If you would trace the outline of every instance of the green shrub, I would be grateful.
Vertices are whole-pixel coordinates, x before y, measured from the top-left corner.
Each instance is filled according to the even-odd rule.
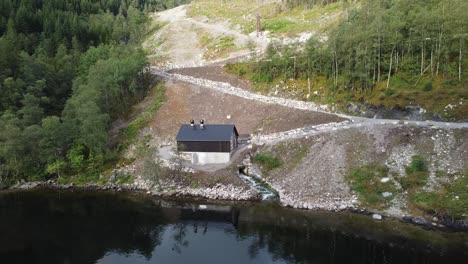
[[[400,177],[399,181],[403,189],[407,190],[411,190],[413,191],[418,188],[423,187],[426,183],[429,175],[426,163],[422,157],[418,155],[412,157],[412,161],[406,168],[406,177]]]
[[[431,82],[428,83],[427,82],[423,88],[423,91],[430,91],[434,88],[433,87]]]
[[[271,73],[261,72],[259,73],[252,73],[251,78],[252,81],[256,83],[269,83],[273,81],[273,76]]]
[[[275,157],[274,157],[269,154],[263,153],[259,153],[254,156],[254,161],[259,163],[262,167],[263,170],[267,172],[275,168],[277,168],[281,166],[281,164],[280,160]]]
[[[409,166],[406,167],[406,171],[408,175],[409,174],[416,172],[428,172],[428,171],[425,160],[420,156],[418,155],[416,155],[412,157],[412,160]]]
[[[246,63],[228,63],[230,64],[226,64],[225,68],[228,73],[234,74],[240,77],[246,76],[244,75],[247,74],[249,70],[249,65]]]
[[[241,77],[245,75],[247,71],[245,68],[246,67],[239,67],[237,73],[237,75]]]
[[[395,94],[395,91],[393,89],[389,88],[388,88],[384,90],[384,94],[388,97],[389,97]]]

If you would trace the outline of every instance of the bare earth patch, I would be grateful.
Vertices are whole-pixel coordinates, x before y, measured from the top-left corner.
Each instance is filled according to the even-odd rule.
[[[191,119],[197,120],[204,118],[207,123],[228,124],[235,124],[240,134],[267,134],[289,130],[310,125],[316,125],[326,123],[343,121],[343,119],[334,115],[308,111],[299,110],[278,105],[262,103],[254,100],[250,100],[185,83],[176,81],[168,81],[166,84],[166,102],[154,117],[150,123],[150,128],[154,136],[165,141],[173,141],[181,124],[187,123]]]
[[[252,91],[252,83],[248,80],[239,78],[239,77],[233,74],[226,73],[226,72],[223,66],[218,65],[216,66],[195,67],[189,68],[185,68],[175,69],[169,72],[173,73],[190,76],[197,78],[207,79],[208,80],[220,82],[224,82],[228,83],[233,86],[250,91]]]

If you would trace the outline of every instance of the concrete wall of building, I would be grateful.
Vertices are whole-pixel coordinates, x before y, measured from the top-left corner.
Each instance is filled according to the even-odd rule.
[[[231,153],[221,152],[183,152],[191,155],[191,162],[194,164],[212,164],[227,163],[230,161]]]

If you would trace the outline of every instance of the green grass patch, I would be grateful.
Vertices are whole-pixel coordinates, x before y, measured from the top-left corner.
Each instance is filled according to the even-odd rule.
[[[390,203],[397,191],[395,183],[389,181],[385,183],[380,182],[382,178],[386,177],[389,171],[387,167],[376,163],[372,163],[351,169],[350,173],[348,174],[346,178],[351,185],[351,188],[358,193],[360,201],[365,205],[374,208],[380,209],[388,207]],[[382,194],[385,192],[390,192],[394,195],[384,198]]]
[[[229,37],[224,37],[220,38],[219,42],[215,45],[216,48],[220,50],[224,50],[230,48],[235,47],[234,40],[235,38],[231,36]]]
[[[213,59],[222,58],[228,56],[229,52],[234,51],[236,48],[235,42],[234,44],[235,38],[232,36],[227,36],[215,39],[212,38],[208,35],[203,35],[200,41],[202,45],[206,46],[206,51],[204,55],[205,60],[206,59]]]
[[[272,32],[282,32],[286,31],[289,27],[295,24],[295,23],[289,20],[283,19],[273,19],[275,20],[270,20],[265,23],[264,28],[266,30]]]
[[[269,154],[265,153],[258,153],[254,156],[253,160],[261,165],[262,169],[266,172],[268,172],[272,170],[281,166],[281,163],[279,159]]]
[[[157,19],[153,19],[148,25],[145,34],[146,32],[147,39],[146,39],[147,41],[148,37],[153,35],[157,32],[164,27],[169,24],[169,22],[156,20]]]
[[[441,205],[438,205],[440,202],[441,195],[434,192],[425,192],[422,191],[411,194],[410,195],[409,199],[413,206],[414,206],[421,210],[426,211],[431,210],[440,206]]]
[[[399,181],[403,189],[408,190],[413,190],[413,189],[422,187],[426,184],[428,176],[428,172],[413,172],[415,173],[408,174],[405,176],[400,178]]]
[[[468,177],[464,175],[450,183],[444,184],[442,188],[432,192],[428,192],[420,190],[409,194],[409,199],[410,205],[419,210],[426,212],[431,211],[440,216],[446,216],[457,219],[468,220]]]
[[[57,181],[60,184],[73,184],[79,186],[80,186],[92,183],[103,185],[108,182],[106,178],[102,177],[101,178],[99,173],[95,172],[89,172],[85,173],[81,173],[73,176],[66,176],[58,178]]]
[[[226,72],[237,75],[237,76],[242,77],[249,72],[250,72],[250,64],[246,63],[232,63],[234,64],[229,63],[231,64],[226,64],[225,69],[226,67]]]
[[[199,39],[199,42],[202,47],[205,47],[209,45],[213,42],[214,38],[208,33],[207,32],[199,31],[202,33],[200,33],[201,35]]]
[[[273,33],[284,34],[293,34],[311,30],[324,32],[330,30],[332,26],[337,24],[340,16],[332,16],[343,10],[342,3],[332,4],[325,6],[318,5],[312,8],[303,8],[303,5],[293,8],[288,8],[284,5],[280,3],[257,3],[256,1],[240,0],[223,1],[215,0],[199,0],[189,5],[187,12],[188,16],[193,17],[206,17],[212,20],[222,20],[229,21],[234,27],[239,27],[242,33],[248,34],[256,30],[256,13],[260,15],[263,28]]]
[[[442,197],[442,201],[441,206],[439,210],[445,214],[453,217],[468,220],[468,177],[466,174],[449,184],[446,184],[444,189],[446,190]]]
[[[126,174],[127,175],[122,175],[118,177],[116,183],[119,184],[133,184],[134,180],[134,177],[130,175]]]

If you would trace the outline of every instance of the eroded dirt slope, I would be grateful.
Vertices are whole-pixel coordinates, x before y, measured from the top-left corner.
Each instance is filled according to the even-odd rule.
[[[238,129],[240,134],[251,134],[255,133],[266,134],[288,130],[309,125],[315,125],[332,122],[339,122],[345,120],[334,115],[300,110],[272,104],[267,104],[252,100],[248,100],[235,96],[177,81],[168,81],[166,84],[166,101],[151,121],[150,127],[155,137],[168,141],[173,141],[181,124],[186,124],[191,119],[198,120],[204,118],[207,123],[228,124],[235,124]]]

